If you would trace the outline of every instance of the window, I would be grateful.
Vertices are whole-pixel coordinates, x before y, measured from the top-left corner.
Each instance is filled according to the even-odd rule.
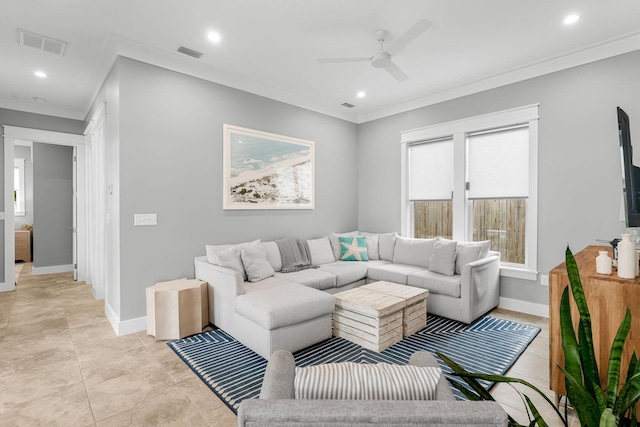
[[[453,184],[453,138],[447,138],[420,144],[416,144],[409,146],[408,158],[409,162],[409,181],[408,196],[412,206],[413,237],[427,238],[439,236],[452,238],[452,206]]]
[[[14,215],[19,216],[26,216],[25,200],[26,196],[25,183],[25,158],[15,158],[14,161]]]
[[[491,240],[491,250],[500,251],[502,275],[535,280],[537,271],[537,105],[535,105],[404,132],[401,139],[403,153],[402,176],[402,229],[404,235],[416,237],[442,236],[458,240]]]

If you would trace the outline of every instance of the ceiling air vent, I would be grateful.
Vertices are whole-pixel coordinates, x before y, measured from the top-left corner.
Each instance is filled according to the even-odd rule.
[[[65,55],[68,47],[68,43],[49,37],[41,35],[18,28],[17,30],[18,34],[18,44],[31,47],[44,51],[58,55],[63,56]]]
[[[203,55],[203,53],[193,50],[183,46],[181,46],[176,50],[181,53],[192,57],[198,59]]]
[[[353,108],[354,106],[354,105],[346,102],[342,104],[341,105],[347,108]]]

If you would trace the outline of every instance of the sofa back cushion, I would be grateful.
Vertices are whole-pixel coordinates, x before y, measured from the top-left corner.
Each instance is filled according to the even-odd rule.
[[[442,372],[439,367],[421,367],[410,365],[396,365],[384,363],[372,364],[362,364],[349,362],[331,363],[295,368],[294,387],[295,399],[366,400],[435,400],[437,396],[437,386]]]
[[[436,239],[427,239],[407,238],[398,236],[396,239],[395,246],[393,253],[393,264],[406,264],[429,268],[429,262],[432,256]]]
[[[311,263],[315,265],[328,264],[326,263],[336,262],[328,235],[320,238],[307,240],[307,244],[309,249],[310,259]]]

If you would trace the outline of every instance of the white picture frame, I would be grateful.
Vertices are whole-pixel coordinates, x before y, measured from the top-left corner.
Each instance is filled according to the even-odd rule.
[[[315,209],[314,189],[315,182],[314,175],[315,168],[314,159],[314,142],[310,141],[236,126],[223,124],[223,210],[289,209]]]

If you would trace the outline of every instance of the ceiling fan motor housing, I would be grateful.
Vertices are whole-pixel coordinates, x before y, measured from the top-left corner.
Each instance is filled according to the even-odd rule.
[[[388,54],[384,52],[379,52],[375,54],[374,54],[371,60],[371,65],[376,68],[384,68],[388,66],[391,62],[391,56]]]

